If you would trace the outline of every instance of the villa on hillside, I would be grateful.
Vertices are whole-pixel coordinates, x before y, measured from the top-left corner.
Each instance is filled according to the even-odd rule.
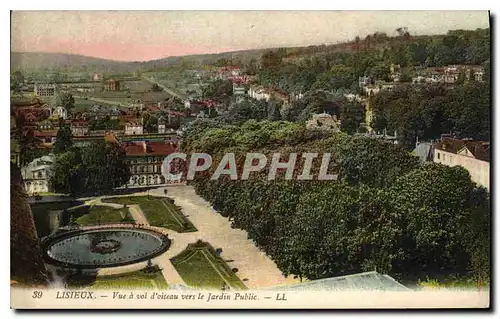
[[[332,115],[325,113],[321,113],[323,114],[313,114],[312,119],[308,120],[306,123],[306,127],[309,129],[318,129],[331,130],[337,132],[341,131],[340,130],[341,125],[340,120],[337,120],[337,116],[336,115]]]
[[[445,137],[435,144],[433,161],[436,163],[440,163],[449,166],[454,166],[459,165],[468,170],[471,176],[471,180],[478,184],[483,186],[489,190],[490,178],[490,142],[476,141],[469,139],[458,139],[449,137]]]

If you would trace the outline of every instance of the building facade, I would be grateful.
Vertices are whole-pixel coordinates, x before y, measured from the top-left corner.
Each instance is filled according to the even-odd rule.
[[[28,194],[47,192],[51,191],[49,181],[51,168],[53,164],[54,160],[53,156],[49,155],[38,158],[34,160],[26,166],[21,169],[21,171],[25,185],[25,188]]]
[[[35,84],[34,87],[34,92],[36,96],[43,97],[51,97],[55,96],[56,92],[56,85],[54,84]]]
[[[489,190],[490,162],[490,148],[489,142],[456,139],[452,138],[444,138],[435,145],[433,162],[453,167],[454,166],[459,165],[465,168],[470,173],[472,181],[483,186]]]
[[[168,142],[139,141],[141,142],[128,142],[124,144],[124,147],[131,172],[131,176],[128,185],[130,187],[155,185],[174,184],[182,183],[181,179],[175,181],[167,180],[163,174],[163,162],[166,156],[172,153],[179,151],[180,143]],[[178,161],[174,161],[171,167],[172,167],[171,172],[175,173],[179,171],[182,163]]]
[[[124,134],[127,135],[143,135],[144,132],[143,125],[139,123],[130,122],[132,123],[128,123],[125,125],[125,129]]]
[[[71,131],[73,136],[84,136],[89,134],[89,123],[86,121],[72,121],[70,125]]]
[[[56,106],[52,112],[52,116],[58,118],[67,119],[68,115],[68,114],[67,110],[63,107],[62,106],[58,106],[57,108]]]
[[[120,82],[117,80],[111,79],[104,82],[103,87],[104,91],[119,91],[120,89]]]

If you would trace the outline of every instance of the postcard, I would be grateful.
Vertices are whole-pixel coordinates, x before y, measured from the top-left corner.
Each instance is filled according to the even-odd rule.
[[[342,309],[490,308],[491,197],[490,193],[491,83],[490,15],[485,11],[15,11],[11,13],[10,127],[11,153],[10,274],[11,308],[20,309]]]

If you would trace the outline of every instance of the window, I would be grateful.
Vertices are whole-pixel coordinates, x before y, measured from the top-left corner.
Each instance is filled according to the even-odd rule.
[[[440,153],[438,151],[437,155],[437,159],[440,159]]]
[[[446,154],[443,154],[443,161],[446,160]]]

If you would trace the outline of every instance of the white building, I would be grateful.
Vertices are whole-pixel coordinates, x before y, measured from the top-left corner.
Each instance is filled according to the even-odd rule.
[[[363,97],[362,97],[358,94],[354,94],[350,93],[348,94],[344,94],[344,96],[348,101],[353,102],[361,102],[363,101]]]
[[[67,111],[64,107],[60,106],[56,107],[55,107],[52,113],[52,116],[55,117],[65,119],[67,119],[68,116]]]
[[[161,116],[158,119],[157,123],[158,131],[159,134],[163,134],[166,133],[166,121],[165,117]]]
[[[56,92],[56,85],[54,84],[35,84],[34,87],[34,92],[36,96],[45,97],[51,97],[55,96]]]
[[[238,85],[234,84],[233,85],[233,95],[244,95],[245,93],[245,87],[243,86]]]
[[[130,122],[125,125],[125,130],[124,134],[127,135],[143,135],[143,125],[139,123]]]
[[[251,86],[248,91],[248,96],[252,98],[260,101],[261,100],[269,101],[271,97],[271,94],[264,89],[264,88],[256,86]]]
[[[367,96],[374,95],[378,94],[380,92],[380,88],[379,86],[371,85],[367,85],[369,86],[364,86],[363,89],[364,92]]]
[[[49,181],[51,168],[55,158],[51,155],[47,155],[34,160],[26,166],[21,169],[21,172],[24,180],[26,192],[29,194],[45,192],[49,192],[50,188]]]
[[[476,183],[483,186],[489,190],[490,162],[490,155],[489,142],[456,139],[452,138],[445,138],[436,144],[434,152],[434,162],[443,164],[449,166],[454,166],[459,165],[468,170],[471,176],[471,180]]]

